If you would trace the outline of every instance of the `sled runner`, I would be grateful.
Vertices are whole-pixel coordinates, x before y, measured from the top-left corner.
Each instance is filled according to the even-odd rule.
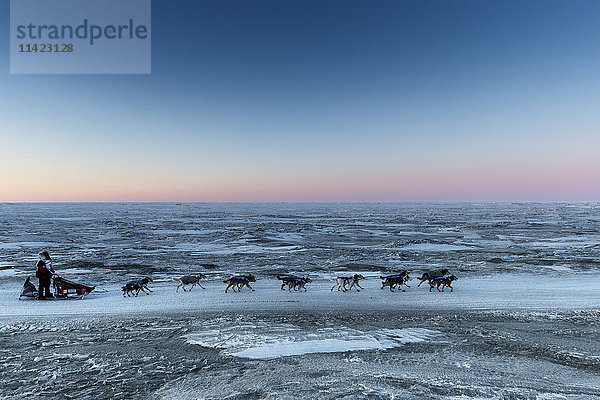
[[[55,297],[60,298],[82,298],[91,292],[95,287],[82,284],[76,283],[55,275],[53,279],[53,283],[54,293]]]

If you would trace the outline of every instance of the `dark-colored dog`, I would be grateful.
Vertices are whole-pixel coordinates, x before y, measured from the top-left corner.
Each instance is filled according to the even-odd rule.
[[[443,269],[439,270],[433,271],[428,271],[424,272],[422,276],[419,278],[420,282],[417,287],[421,287],[419,286],[425,281],[429,281],[430,279],[439,278],[443,277],[449,274],[449,273],[448,269]]]
[[[385,276],[379,276],[382,280],[382,285],[381,289],[384,289],[387,285],[392,293],[395,287],[404,293],[405,290],[400,286],[404,285],[410,287],[406,282],[411,279],[409,275],[408,271],[404,270],[399,273],[400,274],[396,274]]]
[[[312,281],[307,275],[306,277],[300,278],[295,279],[288,282],[289,292],[292,288],[295,292],[301,289],[304,289],[305,293],[307,291],[306,286],[305,288],[306,283],[311,283]]]
[[[243,286],[247,286],[251,291],[255,290],[250,286],[249,282],[256,282],[255,276],[251,274],[243,276],[234,276],[222,282],[228,285],[225,290],[226,294],[230,287],[233,287],[233,291],[235,292],[237,286],[237,291],[240,292]]]
[[[148,293],[153,291],[147,286],[149,282],[153,282],[150,277],[146,277],[138,281],[131,281],[126,283],[122,288],[124,298],[127,293],[128,298],[132,293],[136,298],[141,290],[148,295],[150,294]]]
[[[445,287],[450,287],[452,293],[453,291],[453,287],[451,286],[452,282],[458,280],[457,276],[451,275],[450,276],[438,277],[430,279],[428,282],[430,286],[430,290],[429,290],[431,293],[432,287],[436,287],[438,291],[439,291],[443,292]],[[441,290],[440,291],[440,286],[441,286]]]
[[[178,292],[179,287],[182,287],[184,291],[188,291],[184,288],[188,285],[191,285],[191,288],[188,290],[191,291],[195,285],[198,285],[200,288],[205,289],[200,283],[200,279],[204,279],[207,277],[203,274],[199,273],[195,275],[189,275],[183,276],[180,278],[174,278],[173,280],[178,283],[178,285],[176,289],[176,292]]]
[[[291,276],[293,275],[287,276],[283,276],[277,275],[277,279],[282,281],[281,288],[281,290],[284,290],[284,288],[287,284],[289,286],[291,281],[298,279],[302,279],[300,277],[296,276]]]
[[[352,276],[343,276],[337,277],[334,281],[335,283],[331,289],[332,292],[337,286],[338,291],[342,290],[344,292],[351,290],[356,285],[358,293],[362,289],[364,289],[359,283],[360,280],[365,279],[363,275],[359,274],[355,274]]]
[[[305,286],[306,283],[311,283],[312,281],[308,276],[304,277],[290,276],[281,276],[277,275],[277,279],[282,281],[281,289],[282,291],[287,284],[288,288],[288,291],[294,290],[297,291],[300,289],[304,288],[305,292],[307,290]]]

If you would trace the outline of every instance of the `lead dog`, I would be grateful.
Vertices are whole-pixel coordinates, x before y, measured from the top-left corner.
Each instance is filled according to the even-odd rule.
[[[127,293],[128,298],[132,293],[136,298],[141,290],[148,295],[150,294],[148,293],[153,291],[147,286],[149,282],[154,282],[150,277],[146,277],[138,281],[131,281],[126,283],[122,288],[124,298]]]
[[[355,274],[352,276],[342,276],[338,277],[334,280],[335,284],[333,286],[330,291],[333,291],[337,287],[338,291],[342,290],[345,292],[351,290],[356,285],[358,293],[362,289],[364,289],[359,283],[360,280],[365,279],[363,275],[359,274]],[[347,285],[351,285],[348,288]]]
[[[424,281],[428,281],[431,279],[440,278],[445,276],[449,274],[449,273],[448,269],[440,269],[442,270],[432,271],[428,271],[424,272],[422,276],[417,279],[421,281],[420,282],[417,286],[418,288]]]
[[[241,291],[242,287],[247,286],[251,291],[255,290],[250,286],[249,282],[256,282],[255,276],[251,274],[243,276],[235,276],[223,281],[223,283],[227,284],[225,291],[227,294],[228,289],[233,286],[233,291],[235,292],[237,286],[237,292]]]
[[[439,277],[430,279],[428,282],[430,286],[430,293],[434,286],[435,287],[436,287],[438,291],[439,291],[443,292],[445,287],[450,287],[452,293],[453,291],[453,287],[451,286],[452,282],[458,280],[457,276],[451,275],[449,276]],[[441,290],[440,291],[440,286],[441,286]]]
[[[201,288],[206,289],[200,284],[200,280],[207,277],[203,274],[199,273],[195,275],[186,275],[179,278],[172,279],[179,284],[176,289],[176,293],[181,286],[185,292],[186,290],[184,286],[191,285],[190,292],[196,284]]]

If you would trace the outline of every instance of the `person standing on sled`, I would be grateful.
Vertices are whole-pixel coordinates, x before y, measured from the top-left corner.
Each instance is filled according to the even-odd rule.
[[[39,280],[38,299],[43,300],[47,298],[54,298],[50,291],[50,283],[51,277],[55,270],[52,267],[52,261],[48,252],[47,251],[43,251],[39,253],[40,260],[36,264],[37,269],[36,276]]]

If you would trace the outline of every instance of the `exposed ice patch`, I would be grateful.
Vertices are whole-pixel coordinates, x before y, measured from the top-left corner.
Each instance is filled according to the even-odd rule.
[[[437,233],[424,232],[420,231],[400,231],[398,232],[394,232],[395,235],[400,236],[410,236],[417,235],[430,236],[437,235]]]
[[[254,244],[246,244],[231,246],[219,243],[204,244],[188,243],[180,243],[173,247],[166,250],[169,251],[185,251],[192,252],[196,254],[232,255],[236,254],[261,253],[267,253],[290,252],[303,251],[304,249],[299,246],[294,245],[282,246],[261,246]]]
[[[529,244],[530,246],[546,248],[554,248],[558,249],[563,248],[582,248],[595,246],[599,245],[600,241],[597,236],[589,236],[588,238],[584,239],[578,236],[571,236],[569,237],[564,237],[548,239],[543,239],[538,241],[530,242]]]
[[[557,271],[572,272],[572,270],[569,266],[563,265],[539,265],[540,268],[544,268],[553,270]]]
[[[536,400],[560,400],[567,399],[569,398],[565,396],[560,394],[552,393],[542,393],[544,394],[540,394],[536,395]]]
[[[277,232],[265,237],[268,239],[279,241],[301,241],[305,239],[304,235],[294,232]]]
[[[394,399],[394,395],[382,389],[375,389],[368,387],[367,386],[363,384],[362,384],[357,385],[361,388],[361,393],[366,396],[370,398],[372,398],[384,400],[392,400]]]
[[[469,246],[448,244],[438,243],[418,243],[404,246],[399,248],[401,250],[421,251],[432,252],[458,251],[459,250],[476,250],[476,247]]]
[[[18,250],[22,248],[31,248],[31,247],[43,249],[45,247],[53,245],[53,243],[47,242],[12,242],[10,243],[0,243],[0,249],[9,250]]]
[[[407,343],[415,343],[427,341],[442,336],[443,332],[421,328],[385,329],[378,329],[368,332],[361,331],[344,327],[336,328],[322,328],[308,332],[296,326],[287,324],[246,324],[231,326],[226,326],[190,334],[184,336],[187,343],[220,350],[224,353],[237,357],[253,359],[268,359],[317,353],[329,353],[366,350],[384,350],[401,346]]]
[[[63,274],[67,275],[74,274],[89,274],[95,272],[89,269],[77,268],[69,268],[67,269],[63,269],[60,271],[62,275]]]
[[[0,261],[0,268],[6,267],[10,267],[14,266],[14,262],[4,262]]]
[[[284,340],[246,349],[231,355],[238,357],[256,359],[270,359],[274,358],[315,353],[326,353],[378,349],[384,349],[381,345],[375,338],[371,338],[346,340],[334,339],[324,339],[312,340],[292,341]]]
[[[220,230],[214,229],[183,229],[179,230],[175,229],[154,229],[148,232],[159,235],[208,235],[221,232]]]
[[[44,217],[40,219],[42,219],[50,221],[64,221],[69,222],[86,221],[90,221],[96,219],[93,217]]]
[[[478,233],[475,231],[468,231],[465,230],[461,231],[464,240],[477,240],[482,239],[482,236]]]
[[[15,270],[13,269],[2,269],[4,270],[0,270],[0,278],[5,277],[12,277],[16,275]]]
[[[24,270],[21,268],[14,268],[0,269],[0,278],[5,278],[18,276],[27,275],[35,271],[34,267],[33,267],[28,271],[29,270]]]

